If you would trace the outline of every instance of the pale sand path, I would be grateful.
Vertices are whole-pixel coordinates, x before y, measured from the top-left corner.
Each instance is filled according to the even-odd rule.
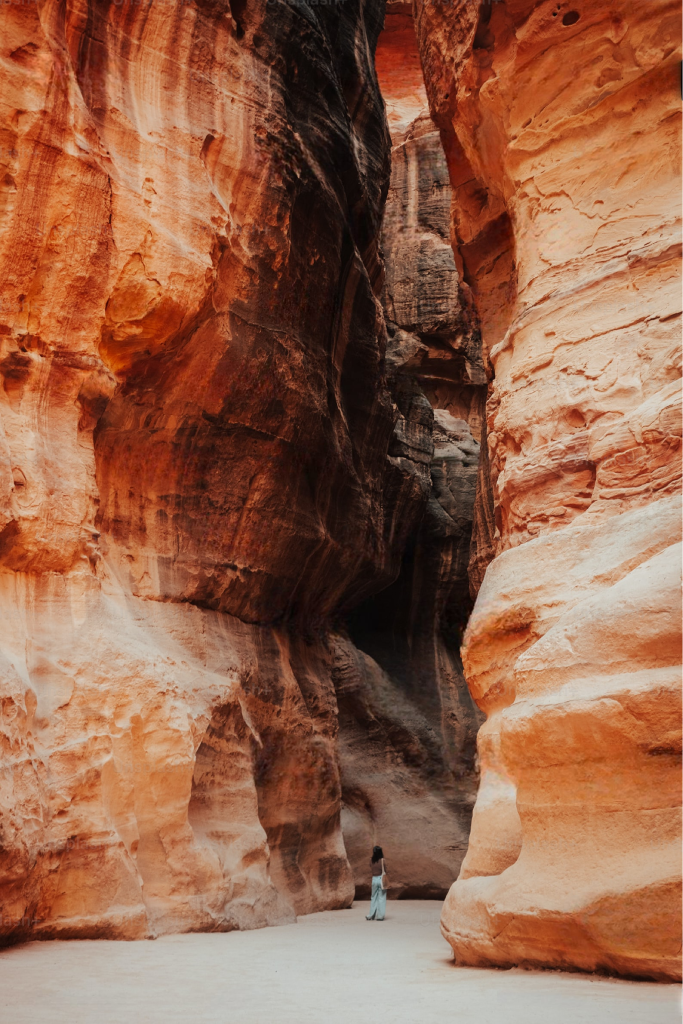
[[[36,942],[0,951],[0,1021],[4,1024],[239,1024],[547,1024],[679,1024],[679,986],[619,981],[574,974],[454,968],[438,928],[440,902],[390,902],[385,922],[365,922],[368,903],[356,903],[351,910],[321,913],[301,918],[296,925],[245,932],[172,936],[146,942],[77,941]]]

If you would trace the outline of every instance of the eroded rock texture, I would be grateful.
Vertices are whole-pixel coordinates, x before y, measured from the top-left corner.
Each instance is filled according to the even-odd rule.
[[[675,5],[659,0],[651,3],[508,0],[505,4],[458,0],[450,6],[418,2],[418,32],[431,109],[444,139],[454,196],[453,226],[457,255],[481,316],[485,358],[495,373],[487,408],[488,444],[497,527],[484,509],[473,548],[473,565],[483,564],[496,547],[466,634],[464,662],[471,693],[489,717],[478,738],[482,776],[467,859],[444,907],[442,926],[459,962],[599,969],[637,976],[672,979],[680,974],[680,548],[680,378],[679,23]]]
[[[387,378],[398,416],[389,450],[390,461],[405,475],[418,481],[424,497],[423,515],[407,539],[400,574],[391,586],[357,606],[344,620],[349,640],[337,639],[335,681],[339,703],[344,838],[360,896],[369,894],[368,848],[381,841],[390,869],[393,897],[444,897],[458,871],[465,852],[478,776],[475,761],[475,737],[480,718],[463,678],[459,649],[471,605],[467,573],[479,450],[478,440],[485,387],[477,317],[455,266],[449,235],[450,184],[437,130],[428,115],[411,12],[404,4],[389,4],[377,51],[377,69],[392,135],[391,177],[381,237],[387,267],[383,298],[389,336],[386,358]]]
[[[478,445],[473,391],[483,381],[475,331],[447,244],[446,176],[433,131],[417,138],[406,167],[427,161],[411,193],[428,235],[427,265],[415,269],[432,313],[410,321],[395,311],[388,360],[380,234],[392,147],[372,59],[384,12],[379,2],[315,6],[296,2],[42,2],[2,6],[0,81],[1,244],[0,637],[2,700],[0,802],[0,933],[6,942],[25,937],[140,937],[181,930],[255,927],[293,919],[293,914],[349,905],[375,838],[386,847],[398,893],[445,893],[464,855],[473,799],[475,715],[458,656]],[[372,595],[389,588],[388,610],[413,648],[405,673],[353,644]],[[435,414],[427,397],[429,377],[445,361],[448,367]],[[353,872],[341,832],[342,783],[346,791],[349,847]],[[437,293],[424,291],[436,264],[443,269]],[[422,193],[438,184],[433,210]]]
[[[389,168],[389,137],[372,61],[382,6],[226,3],[51,3],[3,6],[0,135],[2,163],[2,534],[2,854],[0,874],[3,935],[135,937],[176,930],[249,927],[291,919],[294,913],[350,904],[355,889],[341,834],[336,701],[325,621],[397,576],[403,546],[426,501],[423,484],[386,456],[396,417],[382,370],[385,344],[378,237]]]

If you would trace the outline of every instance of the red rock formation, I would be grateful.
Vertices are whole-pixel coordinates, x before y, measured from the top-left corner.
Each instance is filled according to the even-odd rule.
[[[377,67],[386,82],[391,141],[371,60],[381,21],[380,5],[211,0],[150,4],[41,1],[3,6],[0,73],[0,373],[1,820],[0,932],[8,942],[28,935],[138,937],[180,930],[250,928],[349,903],[371,840],[382,841],[403,895],[438,895],[450,882],[464,852],[476,774],[472,738],[476,723],[457,650],[469,602],[489,564],[463,648],[470,690],[489,718],[479,737],[482,778],[468,855],[444,909],[443,928],[461,962],[580,967],[662,978],[677,975],[677,693],[680,635],[673,576],[679,458],[675,154],[676,12],[664,1],[572,7],[566,0],[418,4],[422,62],[447,164],[426,115],[406,9],[392,11]],[[477,441],[485,442],[473,512]],[[451,188],[453,255],[445,211]],[[482,424],[485,375],[493,384]]]
[[[396,576],[404,542],[425,500],[418,484],[386,459],[395,416],[381,367],[385,342],[377,241],[389,163],[388,136],[371,60],[381,8],[211,3],[38,4],[3,7],[0,131],[4,173],[2,199],[2,574],[2,856],[0,872],[3,935],[132,937],[182,929],[229,929],[291,919],[293,913],[349,904],[354,889],[341,835],[336,703],[322,627],[328,617]]]
[[[380,841],[391,867],[392,897],[443,897],[456,876],[464,856],[477,781],[474,738],[480,719],[464,680],[458,648],[471,606],[467,571],[479,447],[477,441],[485,382],[476,317],[456,269],[449,239],[450,188],[446,163],[435,126],[428,116],[412,19],[403,6],[390,4],[377,50],[377,70],[392,133],[392,171],[382,231],[382,247],[386,262],[384,302],[389,338],[386,361],[388,381],[396,406],[397,420],[389,452],[393,464],[420,481],[426,506],[419,526],[409,538],[397,581],[361,604],[345,618],[348,635],[335,641],[335,679],[339,708],[344,837],[359,896],[369,895],[368,850]]]
[[[445,893],[463,858],[473,798],[475,713],[458,658],[441,634],[460,629],[477,447],[465,422],[482,372],[449,247],[443,196],[432,241],[445,268],[441,314],[412,325],[429,358],[418,374],[405,366],[397,320],[387,363],[379,234],[390,165],[390,141],[371,57],[382,18],[380,5],[217,2],[58,4],[4,6],[0,83],[0,156],[4,169],[2,204],[0,603],[6,624],[2,637],[0,932],[6,941],[33,936],[139,937],[181,930],[251,928],[351,902],[355,888],[340,826],[342,779],[393,794],[379,823],[402,892]],[[349,640],[352,610],[397,579],[404,595],[406,547],[424,575],[407,589],[420,601],[411,679],[396,681]],[[438,425],[417,382],[446,351],[451,364]],[[435,851],[424,852],[422,825],[426,806],[435,812]],[[439,148],[423,134],[414,142],[432,167]],[[378,725],[368,738],[353,707]],[[427,686],[418,686],[422,651]],[[420,69],[413,37],[412,74]]]
[[[418,2],[418,33],[431,109],[445,143],[454,195],[453,216],[456,256],[480,311],[485,353],[495,374],[487,410],[498,555],[489,566],[466,636],[464,663],[470,690],[489,718],[478,737],[482,774],[468,855],[444,908],[442,926],[459,963],[567,967],[657,978],[680,976],[680,720],[679,507],[680,468],[679,101],[679,22],[674,5],[662,0],[645,4],[616,0],[598,6],[561,0],[457,1],[451,6]],[[491,516],[480,516],[489,535],[473,548],[480,567],[491,547]]]

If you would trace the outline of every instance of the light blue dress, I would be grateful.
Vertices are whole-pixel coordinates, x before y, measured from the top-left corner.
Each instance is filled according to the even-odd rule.
[[[382,889],[381,879],[381,875],[372,877],[371,902],[369,914],[365,916],[367,920],[383,920],[385,915],[387,895],[387,891]],[[384,871],[384,865],[382,861],[382,868]]]

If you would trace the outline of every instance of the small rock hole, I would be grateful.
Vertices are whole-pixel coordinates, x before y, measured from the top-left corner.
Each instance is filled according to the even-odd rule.
[[[212,143],[215,141],[215,136],[212,134],[208,134],[205,138],[201,149],[200,158],[205,161]]]
[[[580,13],[577,11],[570,11],[564,15],[562,20],[562,24],[566,26],[570,26],[575,24],[579,21],[580,17]]]

